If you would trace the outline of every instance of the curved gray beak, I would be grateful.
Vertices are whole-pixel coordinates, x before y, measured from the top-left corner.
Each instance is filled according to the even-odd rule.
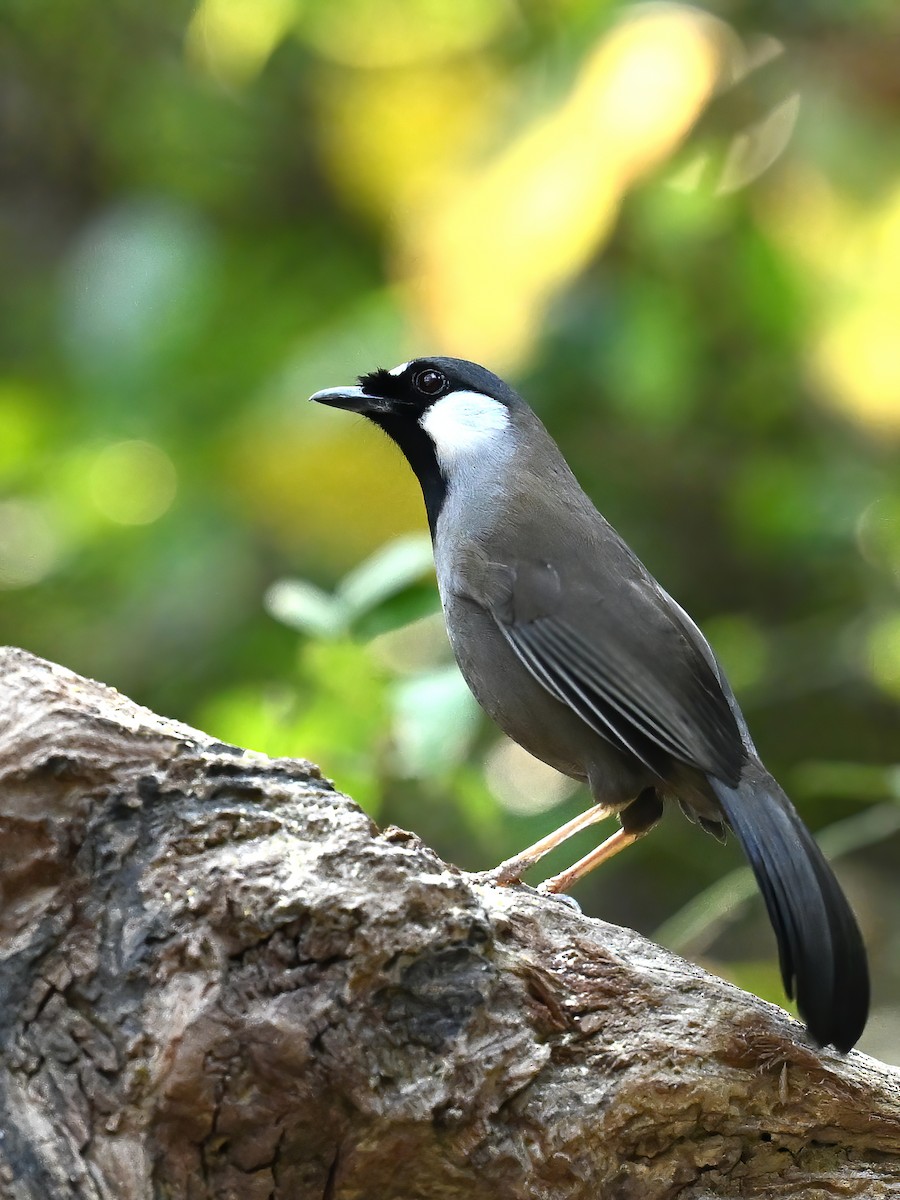
[[[311,401],[353,412],[362,413],[384,410],[386,406],[384,399],[368,394],[360,386],[345,386],[318,391],[309,398]]]

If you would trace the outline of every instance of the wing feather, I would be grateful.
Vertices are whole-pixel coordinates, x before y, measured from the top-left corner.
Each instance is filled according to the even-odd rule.
[[[557,617],[545,616],[524,623],[498,621],[499,627],[524,666],[555,698],[568,705],[591,728],[621,750],[629,752],[650,769],[660,774],[660,751],[673,759],[736,784],[745,757],[739,734],[724,695],[714,696],[702,678],[681,682],[690,700],[691,709],[661,674],[656,676],[636,661],[629,664],[626,651],[607,640],[590,641]]]
[[[550,562],[536,557],[499,565],[477,548],[468,547],[457,577],[465,582],[458,595],[486,610],[524,667],[540,685],[622,753],[630,754],[663,779],[675,760],[736,787],[748,755],[734,701],[721,680],[717,662],[703,635],[617,540],[603,546],[621,555],[596,574],[578,565],[562,573]]]
[[[621,750],[631,753],[656,774],[657,769],[650,761],[646,749],[639,749],[639,741],[629,729],[627,720],[618,719],[592,692],[589,684],[561,668],[559,661],[543,653],[539,638],[533,638],[533,626],[523,626],[514,631],[511,627],[500,625],[508,642],[526,667],[541,684],[557,699],[572,709],[594,731]]]
[[[655,742],[668,753],[678,756],[682,751],[677,737],[655,717],[654,713],[629,691],[626,683],[618,674],[612,661],[601,661],[575,632],[562,623],[548,620],[541,632],[546,641],[548,649],[568,664],[578,663],[578,671],[596,694],[618,711],[621,716],[635,725],[644,736]]]

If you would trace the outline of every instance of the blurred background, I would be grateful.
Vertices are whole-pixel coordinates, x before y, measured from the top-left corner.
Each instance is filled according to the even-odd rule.
[[[597,504],[706,631],[730,674],[764,757],[821,839],[858,911],[874,962],[876,1009],[862,1049],[900,1063],[900,32],[900,9],[889,0],[735,0],[705,7],[570,0],[72,0],[63,6],[5,0],[0,36],[0,638],[113,684],[146,705],[252,749],[312,758],[379,821],[413,828],[445,857],[470,870],[491,866],[586,806],[588,796],[502,740],[477,712],[451,661],[437,606],[421,499],[405,462],[365,421],[305,403],[310,392],[426,352],[473,357],[510,378],[535,406]],[[584,911],[636,928],[772,1000],[783,1001],[770,927],[734,844],[722,849],[673,812],[660,829],[578,887]],[[546,865],[549,875],[606,835],[588,832]]]

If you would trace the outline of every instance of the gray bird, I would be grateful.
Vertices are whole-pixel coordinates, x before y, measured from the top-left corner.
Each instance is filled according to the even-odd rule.
[[[589,786],[595,806],[492,872],[497,883],[511,883],[561,841],[608,815],[618,813],[621,829],[572,867],[542,885],[545,891],[563,892],[588,871],[650,830],[660,818],[665,800],[676,800],[687,815],[720,840],[732,828],[752,867],[777,938],[782,978],[816,1042],[847,1052],[861,1036],[868,1014],[869,986],[865,948],[852,910],[824,857],[784,792],[762,764],[729,684],[707,641],[685,611],[666,593],[583,492],[552,438],[526,402],[496,375],[471,362],[434,356],[363,375],[358,385],[319,391],[311,400],[365,415],[399,445],[421,484],[433,542],[437,577],[449,638],[461,672],[480,705],[506,734],[536,757]]]

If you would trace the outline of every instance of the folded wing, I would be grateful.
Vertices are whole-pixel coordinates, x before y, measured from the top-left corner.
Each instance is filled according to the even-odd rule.
[[[565,607],[556,600],[563,590],[551,566],[521,563],[506,573],[505,587],[494,595],[491,612],[509,645],[534,678],[558,700],[571,708],[587,725],[621,751],[632,754],[653,771],[663,776],[669,758],[735,786],[747,757],[736,720],[712,665],[712,651],[695,646],[693,638],[661,590],[633,589],[621,609],[626,619],[619,619],[614,595],[566,593]]]

